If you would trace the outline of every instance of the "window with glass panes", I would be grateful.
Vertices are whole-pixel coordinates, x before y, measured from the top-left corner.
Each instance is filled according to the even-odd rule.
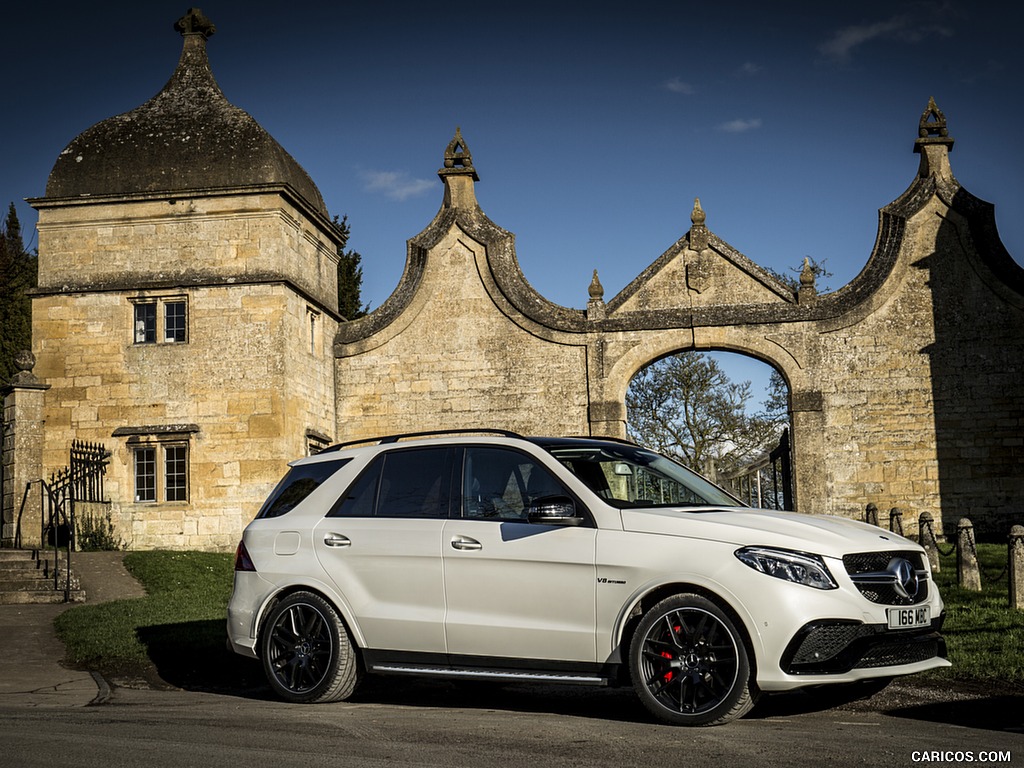
[[[186,341],[186,304],[182,301],[164,302],[164,341],[170,343],[181,343]]]
[[[131,300],[134,305],[133,314],[133,340],[135,344],[184,343],[188,341],[187,302],[183,297],[141,297]],[[157,332],[162,328],[162,333]]]
[[[135,502],[175,502],[188,501],[189,482],[188,463],[188,445],[184,443],[160,443],[156,444],[137,446],[133,449],[134,457]]]
[[[134,451],[135,500],[139,502],[151,502],[156,501],[156,447],[136,447]]]
[[[136,304],[134,308],[134,341],[139,344],[144,343],[156,343],[156,320],[157,304],[154,302]]]

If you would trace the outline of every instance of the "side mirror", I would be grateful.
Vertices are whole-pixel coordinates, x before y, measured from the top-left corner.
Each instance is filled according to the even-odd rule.
[[[565,496],[549,496],[536,499],[528,509],[528,522],[535,524],[570,526],[578,526],[583,522],[584,517],[577,515],[574,501],[570,498]]]

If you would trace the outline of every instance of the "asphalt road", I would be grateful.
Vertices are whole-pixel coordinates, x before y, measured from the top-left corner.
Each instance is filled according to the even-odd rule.
[[[958,699],[894,687],[868,701],[826,709],[820,701],[804,694],[770,698],[741,721],[715,728],[683,729],[653,723],[628,690],[476,685],[382,677],[361,691],[353,702],[316,706],[290,705],[270,699],[266,688],[226,693],[115,688],[104,704],[81,707],[27,707],[8,702],[0,707],[0,765],[16,768],[78,768],[240,766],[245,768],[438,766],[442,768],[583,766],[590,768],[717,766],[793,766],[1024,765],[1024,699],[1014,695],[977,693]]]

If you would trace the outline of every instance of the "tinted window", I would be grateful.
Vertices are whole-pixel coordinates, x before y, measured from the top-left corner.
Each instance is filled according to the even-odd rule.
[[[447,517],[448,511],[450,464],[449,460],[450,448],[438,448],[399,450],[381,455],[362,473],[328,513],[328,517],[365,517],[369,516],[427,518]]]
[[[368,517],[373,516],[383,460],[383,457],[378,457],[352,484],[338,500],[328,514],[327,517]]]
[[[527,455],[516,451],[498,448],[471,447],[466,450],[465,458],[463,488],[463,515],[468,518],[490,518],[502,520],[526,520],[529,508],[535,499],[547,496],[566,495],[566,491],[549,470]]]
[[[256,518],[269,518],[284,515],[293,509],[325,481],[347,463],[349,459],[336,460],[293,466],[264,503]]]
[[[389,517],[447,517],[447,512],[449,465],[448,460],[449,448],[432,448],[390,452],[386,454],[378,494],[377,515]]]

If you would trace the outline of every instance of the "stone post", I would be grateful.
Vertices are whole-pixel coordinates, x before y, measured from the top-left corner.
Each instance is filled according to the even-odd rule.
[[[1009,586],[1009,605],[1010,609],[1024,610],[1024,525],[1014,525],[1011,529],[1009,536],[1008,570]]]
[[[25,494],[29,484],[42,478],[42,459],[45,392],[50,386],[41,383],[32,372],[36,359],[27,350],[17,356],[15,362],[20,371],[0,391],[3,401],[2,437],[3,441],[3,490],[0,538],[0,545],[9,547],[16,545],[34,547],[40,545],[42,516],[41,497],[38,492]]]
[[[877,504],[869,503],[866,507],[864,521],[869,524],[877,526],[879,525],[878,512]]]
[[[937,574],[940,570],[940,562],[938,544],[934,531],[933,526],[934,519],[930,512],[925,511],[920,514],[919,519],[918,535],[920,544],[925,550],[928,557],[932,572]]]
[[[976,548],[973,523],[968,518],[962,518],[958,521],[957,530],[957,554],[958,584],[965,590],[980,592],[982,588]]]
[[[889,526],[889,531],[902,536],[904,535],[902,510],[896,506],[890,509]]]

